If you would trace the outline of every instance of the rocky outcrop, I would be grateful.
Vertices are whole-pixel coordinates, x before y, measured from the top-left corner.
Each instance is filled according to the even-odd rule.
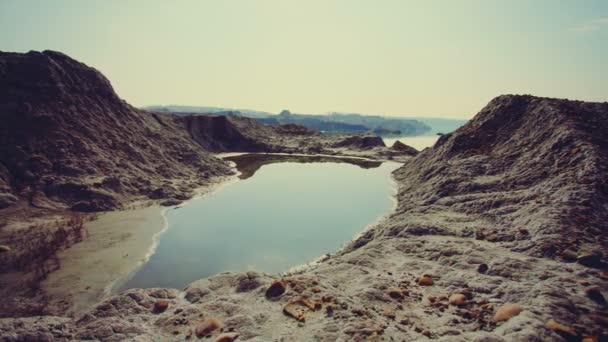
[[[415,156],[419,153],[416,149],[405,144],[397,140],[394,143],[391,147],[392,150],[399,152],[405,155]]]
[[[209,152],[259,152],[322,153],[335,154],[384,146],[380,138],[373,136],[332,137],[323,135],[298,125],[266,126],[252,119],[233,115],[219,116],[198,115],[178,116],[143,111],[134,108],[118,97],[107,79],[96,70],[57,52],[46,51],[23,53],[0,53],[0,189],[0,210],[22,201],[33,207],[39,202],[80,211],[100,211],[116,209],[136,198],[182,200],[190,196],[192,188],[208,183],[210,177],[232,173],[226,163],[210,155]],[[345,147],[338,151],[332,147]]]
[[[268,151],[272,148],[263,141],[271,135],[276,135],[276,132],[270,127],[257,123],[255,120],[242,117],[228,116],[193,115],[180,118],[184,121],[186,128],[194,140],[207,150],[215,152],[240,151],[245,152],[257,152]]]
[[[0,185],[0,208],[16,203],[18,198],[33,204],[33,197],[45,197],[66,207],[84,211],[110,210],[121,206],[127,197],[146,196],[171,180],[183,180],[191,188],[200,180],[230,173],[228,166],[199,147],[171,116],[153,114],[135,109],[119,98],[108,81],[101,73],[58,52],[45,51],[25,53],[0,53]]]
[[[373,135],[362,135],[360,136],[353,136],[347,137],[333,144],[333,147],[348,147],[360,149],[368,149],[376,147],[385,147],[384,141],[380,137]]]
[[[576,255],[595,250],[606,250],[608,246],[605,230],[608,219],[608,134],[608,103],[591,103],[524,96],[502,96],[492,100],[470,123],[450,134],[442,136],[433,149],[427,149],[396,172],[395,176],[401,184],[399,212],[412,214],[446,207],[457,215],[463,215],[471,221],[470,229],[477,231],[479,239],[492,240],[529,255],[546,256],[567,260],[571,252]],[[444,235],[464,235],[459,228],[447,226],[436,232]],[[396,227],[387,234],[400,235],[409,229]]]

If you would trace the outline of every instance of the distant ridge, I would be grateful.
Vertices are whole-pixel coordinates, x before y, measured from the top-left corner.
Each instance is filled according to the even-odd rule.
[[[168,105],[166,106],[153,106],[143,107],[147,110],[183,115],[200,114],[231,115],[243,116],[256,119],[265,124],[277,125],[282,124],[299,124],[311,129],[331,133],[344,132],[348,133],[371,132],[382,135],[408,136],[425,135],[433,135],[437,133],[448,133],[465,124],[467,120],[459,119],[412,117],[393,117],[352,113],[305,114],[297,113],[292,113],[286,110],[278,114],[247,109],[240,109],[204,106],[190,106]]]

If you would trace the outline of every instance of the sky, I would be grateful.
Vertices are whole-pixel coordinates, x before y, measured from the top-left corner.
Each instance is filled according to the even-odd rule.
[[[495,0],[416,1],[400,0],[269,0],[91,1],[0,0],[0,51],[58,50],[101,71],[111,82],[120,97],[137,106],[164,104],[214,106],[279,112],[284,109],[299,113],[352,112],[393,116],[428,116],[469,119],[494,97],[503,94],[526,94],[593,101],[608,101],[608,1],[522,0],[499,1]]]

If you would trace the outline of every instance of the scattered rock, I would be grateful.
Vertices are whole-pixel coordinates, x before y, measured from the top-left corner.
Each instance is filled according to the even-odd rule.
[[[167,300],[159,300],[154,303],[153,312],[156,313],[161,313],[165,311],[168,307],[170,302]]]
[[[283,308],[283,313],[290,317],[295,319],[300,322],[305,322],[305,313],[311,310],[314,310],[314,305],[306,300],[301,298],[288,302]]]
[[[467,299],[465,295],[458,293],[454,293],[456,294],[452,294],[449,298],[449,304],[457,306],[467,305]]]
[[[418,284],[424,286],[428,286],[433,285],[434,282],[431,276],[425,275],[424,275],[420,277],[417,282]]]
[[[598,252],[599,251],[596,251],[592,252],[586,252],[579,255],[578,255],[577,259],[578,263],[590,267],[597,267],[601,266],[601,260],[603,256],[602,253]]]
[[[196,336],[200,338],[212,335],[215,331],[219,330],[222,326],[221,322],[217,319],[213,318],[206,318],[197,325],[195,331]]]
[[[239,334],[237,333],[224,333],[220,335],[215,339],[215,342],[232,342],[236,340],[239,336]]]
[[[388,291],[388,295],[392,298],[395,299],[400,300],[404,298],[404,294],[402,290],[397,288],[393,288]]]
[[[578,334],[572,329],[552,319],[548,320],[545,325],[547,328],[552,330],[560,335],[567,337],[574,337]]]
[[[516,304],[508,303],[507,303],[498,308],[494,316],[494,320],[495,322],[506,321],[515,316],[516,316],[523,311],[522,307]]]
[[[483,263],[481,264],[479,264],[477,270],[478,272],[484,274],[482,273],[486,273],[489,268],[487,264]]]
[[[262,285],[259,274],[252,272],[247,272],[245,275],[238,277],[237,281],[236,292],[246,292],[251,291],[258,288]]]
[[[278,281],[273,282],[270,287],[266,290],[265,295],[268,298],[275,298],[280,296],[285,293],[286,289],[284,282],[281,280],[276,280]]]
[[[0,253],[6,252],[10,252],[12,249],[8,246],[4,245],[0,245]]]

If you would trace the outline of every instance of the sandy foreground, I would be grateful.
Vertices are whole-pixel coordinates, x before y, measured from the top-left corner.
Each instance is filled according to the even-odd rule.
[[[73,316],[90,308],[115,290],[146,262],[156,249],[161,233],[169,227],[165,213],[175,207],[164,207],[157,204],[141,208],[101,213],[96,220],[85,223],[88,235],[85,240],[57,253],[62,267],[50,274],[41,284],[41,288],[48,297],[49,307],[56,306],[66,310],[66,315]],[[224,186],[237,181],[237,176],[223,177],[216,182],[197,190],[197,195],[190,200],[179,205],[184,206],[190,201],[213,194]]]
[[[72,305],[68,312],[70,316],[86,309],[109,293],[111,288],[118,281],[133,272],[148,259],[159,235],[166,227],[166,220],[163,214],[166,209],[158,205],[154,205],[149,207],[140,209],[111,212],[101,214],[98,219],[86,224],[89,235],[87,239],[67,249],[60,252],[58,256],[61,262],[61,268],[49,274],[48,278],[42,283],[42,288],[52,300],[66,301]]]

